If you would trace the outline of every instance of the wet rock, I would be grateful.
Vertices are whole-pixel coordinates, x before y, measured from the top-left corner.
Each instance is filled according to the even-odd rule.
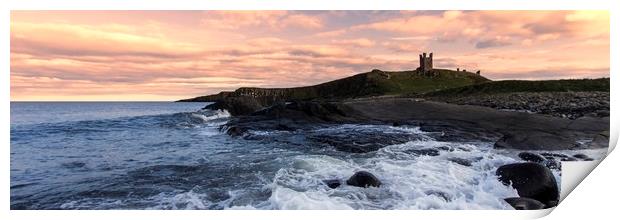
[[[609,131],[604,131],[599,134],[597,134],[589,144],[588,148],[608,148],[609,146]]]
[[[472,149],[466,147],[460,146],[458,146],[457,149],[461,151],[470,152],[471,152]]]
[[[538,163],[541,163],[546,160],[543,156],[534,153],[526,152],[522,152],[517,155],[521,158],[521,159],[526,161]]]
[[[542,164],[546,166],[547,168],[551,169],[560,170],[561,168],[561,164],[557,162],[557,161],[553,159],[548,159],[550,160],[545,160]]]
[[[565,158],[569,156],[566,155],[558,153],[554,153],[544,152],[545,153],[541,153],[541,155],[546,157],[549,156],[554,157]]]
[[[592,161],[593,159],[588,156],[584,154],[576,154],[572,156],[575,158],[580,159],[586,161]]]
[[[460,122],[432,121],[422,121],[417,124],[420,128],[421,131],[430,132],[436,133],[430,135],[440,141],[455,142],[466,141],[491,141],[496,140],[501,137],[501,134],[485,129],[481,128],[470,123]]]
[[[561,158],[561,161],[578,161],[578,160],[572,157],[568,157],[564,158]]]
[[[374,187],[378,187],[382,184],[380,180],[375,176],[373,174],[366,171],[358,171],[346,181],[347,186],[348,185],[367,188],[368,187],[372,186]]]
[[[460,158],[449,158],[448,160],[455,163],[465,166],[469,166],[468,167],[472,165],[470,161],[466,159]]]
[[[341,181],[337,179],[332,179],[328,180],[323,180],[323,183],[327,185],[330,188],[334,189],[340,186],[341,185]]]
[[[540,164],[539,163],[527,163],[519,163],[504,165],[500,167],[496,170],[496,174],[504,185],[510,185],[517,190],[519,196],[535,199],[545,204],[545,207],[552,207],[556,205],[559,199],[559,190],[555,179],[550,169]]]
[[[429,148],[425,149],[415,149],[403,151],[406,153],[415,155],[419,156],[420,155],[433,156],[437,156],[440,154],[438,150]]]
[[[242,127],[235,126],[228,128],[226,132],[229,135],[233,137],[241,136],[249,129]]]
[[[508,149],[531,150],[564,150],[572,147],[575,141],[573,138],[555,133],[538,131],[524,130],[514,130],[507,133],[494,144],[494,148],[499,149]]]
[[[511,197],[513,198],[508,198],[504,199],[507,203],[511,205],[516,210],[537,210],[545,208],[545,204],[544,204],[539,201],[533,199],[520,197]]]

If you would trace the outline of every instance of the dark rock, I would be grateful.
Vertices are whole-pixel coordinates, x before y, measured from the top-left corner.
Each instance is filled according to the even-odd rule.
[[[560,170],[561,168],[561,164],[557,162],[557,161],[553,159],[548,159],[550,160],[545,160],[542,164],[546,166],[547,168],[552,169]]]
[[[526,152],[522,152],[517,155],[522,159],[526,161],[538,163],[541,163],[546,160],[545,158],[540,155],[534,153]]]
[[[461,146],[458,146],[457,149],[461,151],[470,152],[472,149]]]
[[[249,129],[242,127],[235,126],[228,128],[226,132],[229,135],[233,137],[241,136]]]
[[[239,115],[247,115],[264,108],[271,103],[263,103],[260,99],[249,97],[227,97],[205,107],[205,109],[218,110],[227,110],[230,114],[234,116]]]
[[[565,158],[569,156],[563,154],[557,153],[553,153],[543,152],[545,153],[541,153],[541,155],[547,157],[547,156],[556,157]]]
[[[504,199],[507,203],[511,205],[516,210],[537,210],[545,208],[545,204],[544,204],[539,201],[533,199],[521,197],[511,197],[513,198],[508,198]]]
[[[334,189],[340,186],[341,185],[341,181],[337,179],[332,179],[328,180],[323,180],[323,184],[324,183],[330,188]]]
[[[334,122],[348,122],[353,123],[363,121],[357,116],[352,116],[355,112],[354,110],[339,103],[335,103],[324,101],[293,101],[288,103],[279,102],[255,112],[251,113],[251,116],[258,117],[262,120],[285,119],[294,121],[315,123]]]
[[[380,180],[372,174],[366,171],[358,171],[346,181],[347,185],[362,187],[366,188],[371,186],[375,187],[379,187],[382,184]]]
[[[592,142],[589,143],[587,147],[588,148],[592,149],[593,148],[608,148],[609,146],[609,131],[604,131],[599,134],[595,135],[592,141]]]
[[[458,158],[449,158],[448,160],[455,163],[465,166],[471,166],[471,161],[467,160],[468,159]]]
[[[494,148],[501,149],[508,149],[531,150],[564,150],[569,148],[573,145],[575,140],[572,138],[564,135],[544,132],[540,131],[514,130],[509,133],[507,133],[495,143]]]
[[[556,206],[559,199],[559,190],[555,179],[549,168],[537,163],[516,163],[501,166],[497,169],[496,174],[504,185],[510,185],[517,190],[519,196],[535,199],[543,203],[548,207]]]
[[[424,98],[458,104],[475,105],[490,107],[498,109],[527,110],[529,112],[546,114],[558,117],[570,119],[576,119],[584,116],[595,117],[608,117],[609,113],[609,92],[597,92],[593,91],[581,92],[530,92],[524,93],[520,92],[510,93],[470,95],[465,97],[459,96],[448,96],[426,97]]]
[[[437,156],[440,154],[438,150],[436,149],[426,148],[428,149],[413,149],[404,151],[405,153],[417,155]]]
[[[470,123],[459,121],[422,121],[424,122],[419,122],[420,130],[427,132],[438,132],[435,134],[430,134],[439,141],[456,142],[481,141],[494,141],[501,137],[501,134],[481,128]]]
[[[580,159],[586,161],[592,161],[593,159],[588,156],[584,154],[576,154],[572,156],[575,158]]]

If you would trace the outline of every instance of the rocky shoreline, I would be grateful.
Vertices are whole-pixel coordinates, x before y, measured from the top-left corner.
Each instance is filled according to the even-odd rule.
[[[420,130],[438,134],[434,138],[439,141],[477,141],[494,142],[495,149],[510,149],[522,151],[518,156],[523,162],[503,165],[496,170],[497,179],[507,186],[513,187],[518,193],[519,197],[505,198],[506,202],[516,209],[541,209],[555,207],[559,201],[559,189],[551,170],[560,170],[562,161],[588,161],[593,159],[582,154],[568,155],[554,152],[561,150],[608,148],[609,132],[609,115],[594,113],[589,109],[608,109],[608,93],[581,93],[560,94],[504,94],[498,103],[507,99],[512,100],[504,105],[494,105],[484,100],[492,100],[495,96],[471,98],[466,102],[462,99],[442,100],[446,103],[414,98],[390,97],[378,97],[337,101],[300,101],[282,102],[266,107],[250,102],[240,102],[244,111],[254,111],[253,113],[235,116],[223,128],[230,136],[253,139],[249,131],[306,131],[308,140],[315,146],[331,146],[340,151],[355,153],[366,153],[376,151],[386,146],[412,141],[414,137],[398,133],[377,135],[369,133],[352,133],[328,135],[311,133],[311,129],[327,124],[381,124],[395,127],[404,126],[418,126]],[[328,179],[323,182],[330,188],[336,188],[344,184],[360,187],[381,187],[381,181],[370,172],[360,171],[351,176],[348,180]],[[428,148],[412,150],[409,154],[429,156],[437,156],[443,151],[451,151],[456,149],[443,149]],[[451,158],[450,161],[463,166],[471,166],[475,161],[459,158]],[[515,106],[526,108],[538,106],[527,110],[543,114],[529,113],[524,111],[505,111],[506,107],[518,110]],[[238,109],[232,101],[225,105],[215,104],[210,108],[218,109],[229,105]],[[568,100],[572,101],[555,105],[544,105]],[[557,115],[561,112],[571,112],[567,115]],[[531,151],[546,151],[540,154]],[[575,107],[569,103],[579,103]],[[581,100],[595,97],[589,100]],[[563,108],[567,106],[575,108]]]
[[[426,99],[430,100],[462,105],[472,105],[490,107],[496,109],[518,111],[543,114],[564,118],[574,119],[585,116],[596,117],[609,117],[609,106],[610,92],[590,91],[592,92],[520,92],[510,93],[482,94],[463,96],[420,96]]]
[[[322,123],[333,123],[411,125],[418,126],[425,131],[436,131],[445,133],[438,140],[468,139],[472,140],[495,141],[495,148],[529,150],[561,150],[599,148],[607,147],[609,124],[609,118],[586,116],[573,119],[514,111],[502,111],[487,107],[467,105],[460,105],[407,98],[385,97],[381,98],[352,100],[332,102],[324,101],[297,101],[277,104],[248,115],[239,116],[230,121],[226,126],[228,133],[233,136],[241,136],[246,130],[294,130]]]
[[[498,92],[461,95],[445,95],[450,93],[408,96],[396,95],[386,95],[363,98],[288,100],[279,96],[238,96],[224,97],[204,108],[228,110],[234,117],[221,127],[229,136],[253,140],[287,142],[283,140],[267,140],[251,135],[252,131],[283,132],[302,132],[311,146],[329,146],[339,151],[351,153],[371,153],[387,146],[414,141],[418,137],[405,133],[384,133],[380,135],[364,132],[322,134],[312,132],[317,128],[328,125],[354,124],[359,125],[387,125],[393,127],[418,127],[422,131],[431,133],[434,140],[448,142],[491,142],[496,150],[516,150],[522,162],[504,165],[497,168],[496,175],[500,182],[515,189],[520,197],[505,198],[504,201],[516,209],[542,209],[557,206],[559,199],[559,189],[552,170],[559,171],[563,161],[588,161],[593,159],[583,154],[567,155],[558,151],[607,148],[609,140],[609,91],[568,91],[560,92],[548,91],[544,92]],[[329,188],[337,188],[344,184],[360,187],[381,187],[381,180],[369,172],[359,171],[347,179],[327,179],[323,181]],[[407,154],[432,157],[456,150],[464,152],[468,149],[428,148],[407,150]],[[464,166],[472,166],[475,160],[460,158],[448,158],[451,162]]]

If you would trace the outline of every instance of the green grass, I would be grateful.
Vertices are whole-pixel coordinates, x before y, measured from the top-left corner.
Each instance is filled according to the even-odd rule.
[[[393,73],[389,83],[386,83],[387,87],[386,90],[388,94],[416,94],[436,91],[482,83],[491,81],[474,73],[466,72],[459,72],[450,70],[436,69],[437,75],[431,77],[418,74],[414,72],[397,72]]]
[[[610,78],[600,78],[598,79],[577,79],[555,80],[532,81],[520,80],[515,80],[493,81],[477,84],[443,90],[441,91],[425,93],[428,96],[448,96],[457,95],[462,96],[466,95],[487,94],[507,93],[516,92],[572,92],[593,91],[610,92]]]
[[[474,73],[441,69],[435,69],[432,76],[419,73],[416,71],[396,71],[392,72],[375,70],[370,72],[362,73],[348,77],[316,85],[310,86],[291,88],[238,88],[234,93],[254,92],[255,93],[267,94],[288,100],[319,99],[332,99],[351,98],[375,96],[388,95],[411,94],[418,94],[471,85],[491,81],[483,77]],[[202,96],[180,101],[214,101],[223,97],[220,93],[215,95]]]
[[[363,97],[385,95],[393,95],[414,93],[415,94],[437,91],[445,89],[465,86],[489,81],[489,80],[474,73],[466,72],[458,72],[450,70],[436,69],[436,75],[432,76],[423,75],[415,71],[400,71],[396,72],[382,71],[373,71],[352,76],[312,86],[292,88],[276,89],[266,89],[252,88],[259,90],[285,90],[290,99],[339,98],[348,98]]]

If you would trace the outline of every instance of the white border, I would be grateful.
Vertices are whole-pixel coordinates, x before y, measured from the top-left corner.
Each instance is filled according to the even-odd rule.
[[[573,0],[553,1],[523,0],[469,0],[465,1],[443,0],[424,1],[404,0],[381,1],[365,0],[340,1],[328,0],[301,1],[283,0],[253,0],[201,1],[177,0],[137,0],[125,1],[85,0],[23,0],[19,1],[1,1],[2,7],[0,28],[2,32],[0,46],[2,57],[2,68],[5,74],[0,82],[4,107],[0,108],[3,126],[0,132],[3,142],[1,165],[3,170],[1,178],[5,185],[2,189],[2,219],[41,219],[106,219],[122,217],[131,218],[145,217],[151,219],[181,218],[186,219],[224,218],[249,217],[261,219],[267,218],[272,219],[339,219],[347,217],[354,217],[364,219],[383,219],[387,218],[408,219],[423,217],[425,219],[460,219],[464,218],[481,219],[497,219],[534,218],[546,215],[551,210],[541,211],[370,211],[9,211],[10,188],[5,184],[10,184],[9,173],[10,156],[9,125],[10,81],[9,52],[9,26],[10,10],[163,10],[220,10],[228,9],[247,10],[269,9],[308,10],[401,10],[406,9],[429,10],[444,10],[449,9],[472,10],[480,9],[489,10],[565,10],[586,9],[611,10],[612,24],[618,24],[616,14],[618,7],[613,8],[613,1],[594,0],[582,1]],[[613,215],[618,193],[617,182],[613,180],[617,174],[618,160],[617,156],[613,161],[605,161],[593,172],[594,176],[585,180],[557,209],[550,217],[556,219],[581,216],[585,218],[609,216]],[[612,94],[611,98],[612,118],[611,141],[613,147],[617,143],[619,118],[614,116],[619,102],[614,94],[618,94],[617,64],[611,62]],[[611,60],[618,60],[617,29],[611,29]],[[615,157],[612,153],[607,160]]]

